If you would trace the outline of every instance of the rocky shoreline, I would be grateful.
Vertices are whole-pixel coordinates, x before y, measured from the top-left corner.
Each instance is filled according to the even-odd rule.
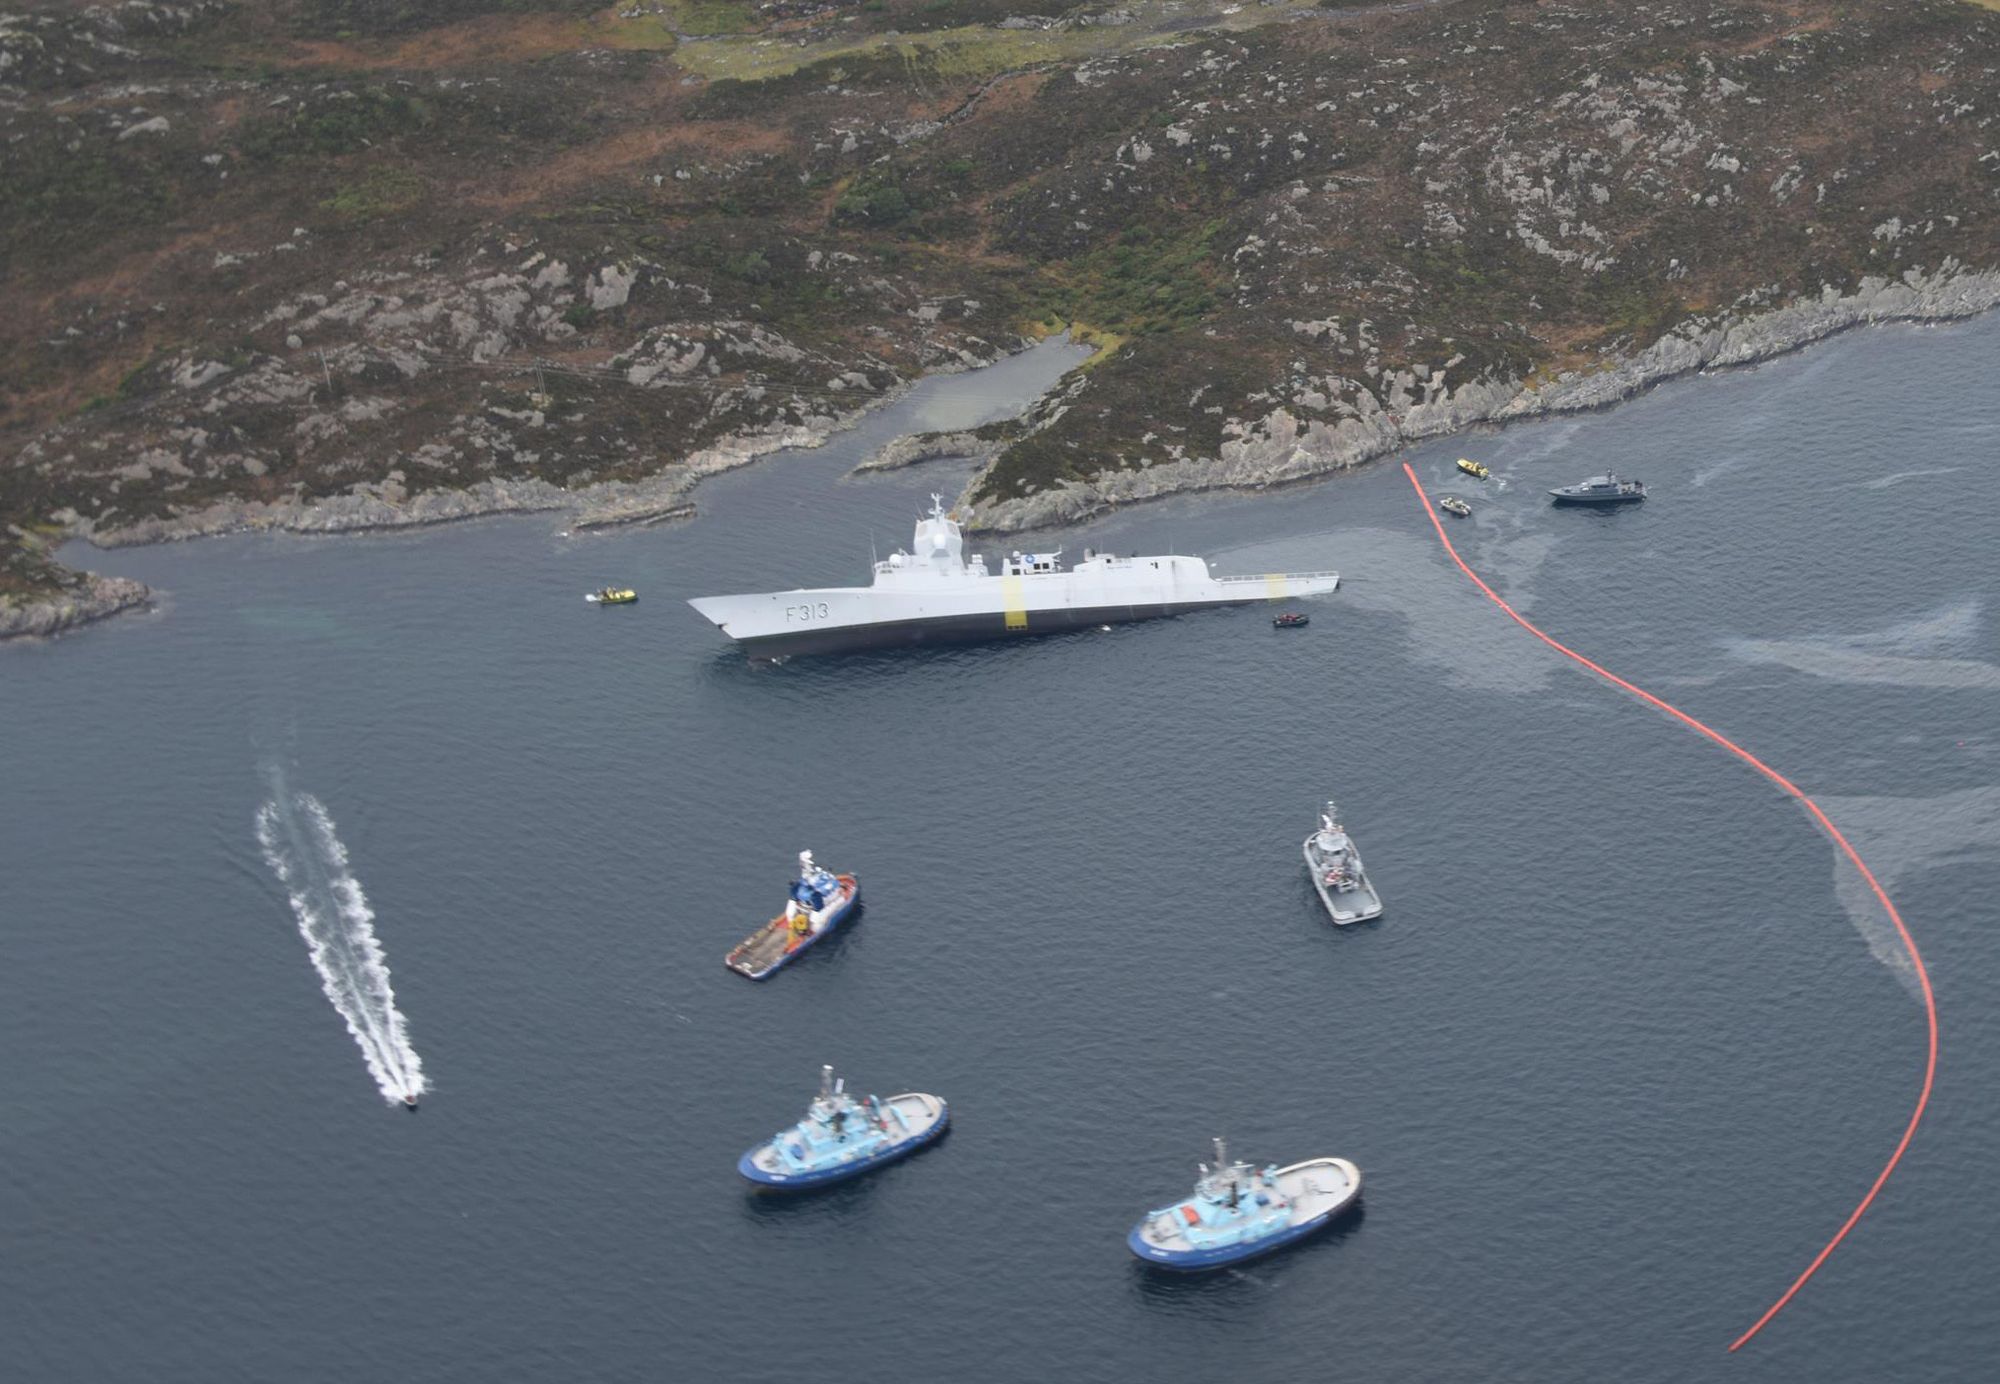
[[[1912,271],[1899,280],[1867,279],[1851,294],[1833,290],[1752,316],[1694,318],[1647,348],[1603,370],[1562,374],[1547,382],[1476,380],[1454,389],[1405,378],[1390,390],[1387,407],[1333,424],[1298,420],[1282,407],[1247,425],[1217,458],[1196,458],[1140,470],[1102,473],[1094,480],[975,509],[973,531],[1016,532],[1073,524],[1120,505],[1202,490],[1267,488],[1351,468],[1419,440],[1444,436],[1471,426],[1608,407],[1665,381],[1704,369],[1748,365],[1775,358],[1850,328],[1872,323],[1958,320],[2000,306],[2000,271],[1967,271],[1949,262],[1932,276]],[[508,514],[569,512],[574,530],[682,519],[696,512],[688,496],[702,477],[743,466],[775,451],[820,446],[864,417],[866,410],[735,438],[637,483],[610,482],[571,490],[534,479],[488,481],[463,491],[432,491],[412,497],[362,493],[303,502],[224,502],[194,513],[97,532],[80,523],[73,533],[104,549],[260,530],[329,535],[419,527]],[[79,589],[43,599],[0,607],[0,638],[46,636],[149,604],[152,592],[140,582],[86,573]],[[855,473],[892,469],[948,457],[992,461],[1005,442],[970,431],[905,434],[857,465]],[[981,477],[974,475],[958,504],[968,510]]]
[[[80,538],[103,550],[241,533],[266,532],[331,535],[418,528],[505,515],[567,513],[571,531],[661,523],[693,517],[697,508],[688,496],[702,478],[747,465],[776,451],[817,448],[907,392],[899,389],[854,411],[812,418],[805,423],[776,426],[730,438],[638,482],[608,482],[570,489],[533,478],[490,480],[462,490],[437,490],[406,497],[394,481],[343,495],[296,501],[223,501],[189,513],[100,529],[79,518],[57,539]],[[0,640],[49,635],[151,603],[151,589],[133,580],[83,573],[76,589],[15,604],[0,603]]]
[[[743,466],[775,451],[818,447],[856,424],[868,410],[733,437],[638,482],[608,482],[571,489],[533,478],[489,480],[463,490],[427,491],[406,499],[393,484],[351,494],[300,501],[225,501],[185,515],[150,519],[102,531],[79,523],[75,533],[101,548],[127,547],[244,532],[279,531],[303,534],[336,534],[423,527],[500,515],[569,512],[573,529],[587,529],[655,522],[693,512],[687,497],[701,478]]]
[[[150,604],[153,593],[146,585],[130,579],[85,573],[79,586],[55,595],[19,603],[0,601],[0,640],[51,637],[71,629]]]
[[[1973,271],[1948,260],[1933,275],[1912,269],[1898,279],[1867,278],[1850,294],[1827,285],[1819,295],[1747,316],[1708,315],[1688,320],[1649,347],[1598,371],[1564,373],[1540,385],[1517,379],[1475,379],[1454,389],[1404,373],[1390,380],[1383,405],[1333,424],[1300,420],[1282,407],[1254,420],[1230,420],[1239,435],[1212,458],[1191,458],[1135,470],[1111,471],[1020,498],[972,503],[985,474],[975,474],[958,501],[975,531],[1018,532],[1073,524],[1116,506],[1188,492],[1217,489],[1259,489],[1345,470],[1420,440],[1440,437],[1477,425],[1607,407],[1670,379],[1705,369],[1751,365],[1791,352],[1853,327],[1874,323],[1958,320],[2000,306],[2000,271]],[[908,456],[967,455],[966,451],[930,450]]]
[[[927,461],[947,458],[972,459],[983,464],[990,461],[1005,448],[1006,439],[981,436],[979,432],[963,430],[909,434],[892,440],[854,467],[854,474],[899,469]]]

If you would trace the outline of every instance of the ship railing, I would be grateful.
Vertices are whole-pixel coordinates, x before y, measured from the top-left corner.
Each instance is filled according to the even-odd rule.
[[[1274,578],[1298,581],[1338,579],[1339,575],[1337,571],[1294,572],[1267,574],[1228,576],[1214,578],[1219,584],[1233,584],[1264,583]]]

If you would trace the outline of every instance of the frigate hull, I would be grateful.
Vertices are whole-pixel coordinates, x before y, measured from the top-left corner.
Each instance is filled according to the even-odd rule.
[[[1329,571],[1215,577],[1200,557],[1087,554],[1082,561],[1065,568],[1058,553],[1010,553],[991,571],[982,555],[965,556],[959,523],[934,496],[933,511],[917,523],[911,549],[876,562],[870,586],[808,589],[698,598],[689,604],[754,658],[773,658],[944,643],[987,641],[1158,618],[1190,611],[1268,600],[1287,600],[1330,593],[1339,587],[1339,575]]]
[[[991,610],[834,627],[830,626],[739,639],[739,646],[752,658],[766,659],[935,645],[973,644],[1148,620],[1241,603],[1237,601],[1199,601],[1195,602],[1060,608],[1013,615]]]

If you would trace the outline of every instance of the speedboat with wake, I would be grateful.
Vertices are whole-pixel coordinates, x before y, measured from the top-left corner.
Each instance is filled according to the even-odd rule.
[[[1314,887],[1335,924],[1344,925],[1378,918],[1384,910],[1383,902],[1369,881],[1356,846],[1340,822],[1337,806],[1330,800],[1321,812],[1318,828],[1304,840],[1303,853]]]
[[[907,1093],[882,1099],[872,1095],[859,1098],[846,1092],[844,1080],[835,1079],[832,1066],[822,1066],[820,1089],[802,1121],[742,1154],[737,1167],[742,1176],[761,1187],[792,1190],[823,1186],[863,1174],[906,1156],[935,1141],[948,1128],[948,1106],[940,1097],[926,1093]]]
[[[1199,1165],[1199,1179],[1191,1197],[1152,1211],[1128,1234],[1128,1247],[1143,1262],[1171,1270],[1202,1270],[1239,1262],[1276,1250],[1323,1228],[1360,1196],[1362,1175],[1356,1165],[1343,1158],[1323,1157],[1280,1167],[1271,1164],[1259,1169],[1229,1158],[1224,1139],[1214,1140],[1215,1163]]]
[[[858,880],[851,874],[836,875],[817,865],[810,850],[799,853],[800,876],[792,885],[784,910],[729,952],[724,961],[730,969],[760,981],[791,962],[798,954],[849,921],[859,902]]]

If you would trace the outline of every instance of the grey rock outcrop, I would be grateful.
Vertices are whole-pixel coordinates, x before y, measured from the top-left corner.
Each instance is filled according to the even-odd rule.
[[[152,590],[136,580],[86,573],[81,584],[58,595],[18,604],[0,599],[0,640],[21,637],[47,637],[151,602]]]
[[[131,546],[240,532],[277,530],[305,534],[333,534],[428,526],[502,514],[571,512],[579,529],[671,518],[688,508],[686,496],[701,478],[738,467],[777,450],[817,447],[862,416],[856,415],[815,418],[806,423],[777,425],[727,438],[637,482],[606,482],[570,488],[534,478],[488,479],[462,489],[429,490],[405,499],[398,483],[359,488],[356,493],[292,501],[223,501],[189,513],[100,530],[80,521],[75,528],[100,548]]]
[[[858,472],[898,469],[926,461],[947,458],[968,458],[983,463],[992,459],[1005,445],[1003,440],[983,437],[969,430],[911,434],[896,438],[874,452],[853,469]]]

